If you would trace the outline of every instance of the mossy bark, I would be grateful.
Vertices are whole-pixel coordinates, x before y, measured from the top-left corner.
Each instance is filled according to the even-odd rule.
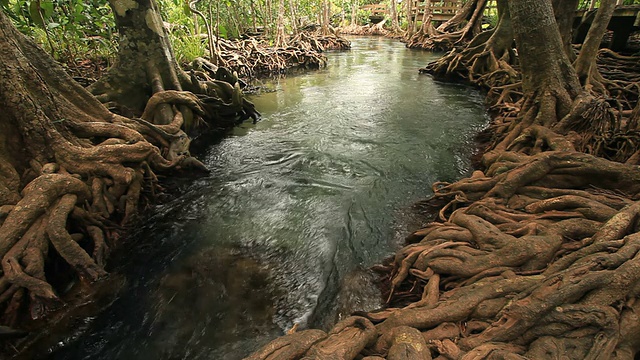
[[[105,261],[121,230],[137,214],[139,204],[144,200],[150,201],[159,188],[156,173],[170,174],[175,171],[204,166],[189,154],[189,138],[184,134],[185,114],[210,121],[210,127],[232,127],[249,106],[238,87],[223,81],[190,79],[190,84],[205,90],[204,98],[185,91],[161,91],[170,81],[165,79],[146,105],[145,97],[131,98],[136,103],[145,101],[141,110],[142,118],[128,118],[111,112],[94,96],[74,81],[45,51],[19,32],[0,11],[0,107],[4,110],[0,122],[0,286],[0,324],[28,328],[64,303],[64,288],[70,283],[51,281],[60,278],[78,280],[76,287],[87,289],[105,276]],[[147,59],[149,67],[157,70],[172,64],[170,46],[153,50],[149,45],[140,50],[140,43],[124,50],[120,58],[131,66],[140,59],[133,53],[138,49],[153,57]],[[133,69],[125,92],[114,91],[119,97],[139,86],[138,92],[150,97],[155,85],[144,69]],[[133,15],[132,10],[140,10],[141,1],[114,2],[114,12],[125,19]],[[147,14],[148,30],[160,35],[156,9],[151,7],[137,14]],[[56,273],[57,266],[46,266],[51,261],[63,262],[70,273]],[[110,80],[125,75],[126,67],[116,67],[111,73]],[[169,123],[161,126],[146,120],[165,118],[168,109]],[[206,91],[209,87],[227,91],[222,97],[214,91]],[[164,53],[161,61],[157,61],[160,53]]]
[[[101,102],[106,103],[112,102],[119,106],[123,106],[138,114],[141,113],[150,97],[155,93],[165,90],[195,90],[191,88],[182,88],[189,83],[189,78],[180,68],[175,59],[168,35],[168,31],[164,26],[155,0],[110,0],[110,5],[113,10],[119,35],[119,46],[118,57],[115,63],[99,81],[91,85],[89,89]]]

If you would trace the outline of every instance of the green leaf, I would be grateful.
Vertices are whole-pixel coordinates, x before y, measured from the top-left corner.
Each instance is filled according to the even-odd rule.
[[[84,9],[85,9],[85,5],[81,3],[77,3],[74,7],[74,11],[76,15],[83,13]]]
[[[34,23],[40,27],[44,28],[44,24],[42,20],[42,18],[40,14],[40,9],[39,5],[37,1],[36,1],[29,3],[29,15],[31,19]]]
[[[60,24],[55,22],[50,22],[52,23],[48,23],[47,26],[48,29],[54,29],[60,26]]]
[[[4,7],[8,8],[9,4],[9,0],[0,0],[0,4]]]
[[[44,19],[48,19],[53,15],[54,9],[53,2],[50,0],[46,1],[41,1],[40,3],[40,7],[42,11]]]
[[[192,13],[189,6],[188,1],[184,1],[183,4],[182,8],[184,15],[188,17],[192,16]]]
[[[228,33],[227,29],[224,25],[220,25],[218,30],[220,37],[225,38],[226,38]]]

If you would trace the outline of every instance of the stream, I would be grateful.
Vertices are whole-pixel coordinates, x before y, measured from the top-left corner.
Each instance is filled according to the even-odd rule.
[[[199,155],[212,173],[183,186],[180,197],[155,207],[128,239],[133,245],[119,264],[110,270],[128,279],[115,302],[96,316],[77,319],[71,332],[42,356],[48,359],[240,359],[298,323],[300,328],[313,327],[327,328],[353,310],[374,310],[382,305],[371,275],[366,269],[394,253],[409,230],[417,228],[410,204],[429,195],[432,181],[453,181],[469,173],[474,136],[488,121],[480,94],[467,86],[437,82],[417,71],[439,55],[406,49],[403,43],[377,37],[352,39],[352,51],[328,53],[328,68],[267,82],[272,91],[251,98],[264,119],[256,125],[246,123]]]

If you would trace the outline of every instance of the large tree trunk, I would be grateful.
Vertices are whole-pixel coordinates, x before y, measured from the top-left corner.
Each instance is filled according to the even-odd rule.
[[[130,119],[110,112],[91,94],[72,80],[61,67],[40,48],[14,28],[4,13],[0,11],[0,107],[4,110],[0,122],[0,258],[3,266],[0,281],[0,309],[5,312],[1,322],[8,325],[24,324],[23,320],[39,318],[61,303],[64,293],[50,283],[62,274],[45,273],[45,262],[58,256],[69,265],[84,287],[100,279],[106,274],[103,268],[110,244],[117,236],[118,224],[126,224],[136,212],[144,192],[152,194],[158,190],[156,173],[203,166],[189,155],[189,140],[182,129],[186,115],[211,121],[214,127],[230,127],[243,112],[245,104],[239,92],[233,93],[233,85],[210,79],[202,83],[193,76],[190,84],[206,93],[208,82],[227,89],[234,98],[228,104],[223,97],[206,96],[203,102],[193,94],[182,91],[160,91],[166,88],[180,88],[170,46],[162,41],[163,29],[154,7],[148,7],[143,21],[147,30],[126,32],[121,37],[120,65],[110,73],[111,81],[123,82],[124,91],[135,97],[129,103],[116,83],[101,83],[111,96],[135,107],[154,92],[139,118]],[[132,2],[119,2],[114,8],[122,25],[135,18],[131,10],[118,7]],[[163,107],[171,111],[171,122],[165,125],[154,125],[152,121]],[[129,82],[139,85],[143,97],[133,93]],[[141,43],[152,36],[156,34],[158,50],[150,43]],[[124,66],[131,66],[132,72],[125,83]],[[141,60],[140,69],[132,63]],[[135,50],[141,51],[146,57],[135,54]],[[161,69],[174,75],[160,74]]]
[[[88,89],[104,103],[112,101],[135,112],[140,113],[153,93],[164,90],[183,90],[182,85],[188,81],[176,62],[169,40],[167,31],[163,24],[157,5],[154,0],[119,1],[111,0],[110,4],[114,12],[117,28],[120,35],[118,57],[115,63],[102,78]]]
[[[222,98],[226,104],[243,97],[238,86],[234,86],[238,78],[210,63],[203,67],[210,69],[208,76],[206,71],[200,71],[190,76],[184,72],[176,62],[166,29],[163,25],[155,0],[143,0],[127,1],[110,0],[113,9],[119,34],[119,50],[116,62],[101,79],[89,87],[89,91],[95,95],[101,102],[117,109],[124,114],[133,115],[140,115],[153,94],[170,90],[200,93]],[[173,112],[168,104],[160,104],[149,121],[156,124],[169,124],[173,118]],[[237,102],[227,110],[238,109],[237,115],[248,110],[252,106],[245,101],[238,106]],[[206,21],[209,38],[209,46],[215,49],[215,41],[210,29],[210,23]],[[187,122],[192,123],[191,114],[185,114]],[[202,70],[203,61],[197,61],[198,70]],[[193,12],[196,1],[191,0],[190,5]],[[217,76],[217,80],[211,79],[209,75]],[[202,13],[196,12],[206,20]],[[230,89],[227,83],[232,84]],[[216,56],[215,51],[210,52]]]
[[[555,20],[553,9],[549,1],[526,2],[522,1],[509,1],[509,7],[512,19],[512,26],[518,50],[522,75],[522,86],[525,102],[523,109],[524,115],[520,126],[525,127],[535,123],[545,126],[551,126],[570,113],[574,100],[583,92],[574,69],[564,50],[564,45]]]
[[[17,324],[28,303],[31,317],[36,318],[42,316],[48,307],[55,305],[59,298],[59,289],[55,289],[47,282],[57,274],[44,274],[44,263],[50,251],[56,251],[69,263],[86,282],[93,282],[106,274],[102,268],[105,253],[108,249],[104,241],[106,227],[100,220],[103,214],[95,213],[82,219],[89,209],[84,204],[99,205],[104,199],[98,199],[93,195],[104,194],[103,189],[118,197],[126,194],[137,199],[145,162],[168,166],[169,162],[161,157],[157,148],[147,141],[136,131],[123,124],[120,118],[110,113],[103,105],[76,83],[41,49],[15,29],[4,14],[0,12],[0,105],[3,109],[0,137],[1,188],[6,188],[0,199],[2,214],[0,218],[0,255],[2,259],[3,275],[0,279],[0,305],[5,311],[3,322],[10,325]],[[69,235],[69,231],[84,234],[85,239],[77,242]],[[93,192],[91,186],[94,182],[101,186]],[[95,143],[104,138],[111,140],[101,144]],[[103,183],[107,178],[110,186]],[[131,192],[132,186],[139,188]]]

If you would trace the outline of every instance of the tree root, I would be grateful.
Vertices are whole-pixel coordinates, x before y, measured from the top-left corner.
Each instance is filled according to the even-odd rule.
[[[481,160],[483,169],[455,183],[434,183],[434,197],[421,203],[419,207],[434,210],[438,218],[407,237],[408,244],[390,262],[378,268],[383,278],[388,307],[375,312],[357,314],[374,322],[379,338],[352,358],[396,358],[396,343],[401,354],[415,353],[416,358],[459,359],[531,359],[554,358],[581,359],[634,359],[640,351],[638,310],[640,306],[640,169],[640,138],[637,134],[640,122],[639,87],[632,83],[638,74],[638,58],[622,56],[606,50],[600,50],[597,65],[611,98],[599,98],[593,89],[582,89],[570,66],[556,74],[557,78],[541,76],[535,79],[520,79],[518,63],[512,50],[511,36],[505,36],[509,44],[499,41],[499,27],[492,33],[484,33],[427,67],[435,77],[462,79],[489,90],[489,107],[496,117],[490,128],[493,135]],[[421,333],[430,354],[419,355],[414,351],[423,345],[416,333]],[[408,342],[395,340],[399,336]]]
[[[384,23],[385,25],[387,19],[386,18],[375,24],[359,25],[353,24],[346,27],[338,28],[338,32],[342,34],[356,35],[379,36],[388,36],[392,33],[390,31],[384,28]]]
[[[314,359],[354,359],[364,348],[373,344],[378,336],[375,328],[371,322],[365,318],[353,316],[346,319],[340,322],[329,332],[328,337],[312,346],[307,352],[304,358],[309,360]]]
[[[548,151],[532,156],[511,152],[488,153],[484,162],[491,170],[453,184],[438,184],[432,201],[446,199],[456,203],[456,209],[443,212],[443,218],[413,233],[411,239],[413,243],[400,250],[392,263],[393,269],[389,275],[389,308],[381,312],[362,314],[376,323],[377,342],[359,353],[393,360],[412,353],[415,358],[457,359],[464,357],[492,358],[498,356],[517,359],[542,358],[572,349],[570,359],[595,358],[603,354],[634,354],[640,350],[639,343],[626,332],[622,335],[621,321],[636,329],[639,318],[621,304],[637,304],[640,293],[640,239],[638,221],[640,202],[635,200],[640,193],[639,169],[574,151]],[[348,354],[347,359],[357,358],[355,354]]]
[[[304,330],[306,331],[295,332],[277,339],[269,343],[246,359],[249,360],[293,360],[298,359],[307,352],[308,349],[314,344],[327,337],[326,333],[320,330]]]
[[[188,168],[204,169],[204,165],[190,156],[188,131],[192,131],[206,120],[214,127],[227,128],[247,118],[259,116],[252,104],[245,99],[236,75],[219,69],[211,76],[201,74],[190,77],[184,73],[164,74],[150,62],[145,64],[146,81],[152,84],[154,94],[146,107],[131,110],[140,112],[143,118],[129,118],[109,112],[99,101],[77,84],[46,54],[11,26],[7,17],[0,12],[0,33],[10,41],[0,41],[0,84],[0,103],[6,111],[1,123],[0,144],[0,297],[1,324],[26,328],[41,326],[43,322],[34,320],[44,318],[66,302],[70,285],[84,289],[106,277],[105,264],[110,251],[124,226],[130,225],[143,203],[149,201],[160,189],[156,173],[168,173]],[[103,83],[93,88],[105,90],[104,98],[124,96]],[[180,89],[203,88],[203,94],[197,95]],[[144,95],[145,89],[141,87],[135,93]],[[132,84],[140,79],[132,75]]]
[[[480,33],[480,20],[486,4],[484,0],[468,1],[459,12],[452,18],[438,27],[437,29],[425,32],[419,32],[407,41],[407,47],[424,49],[434,51],[447,51],[451,50],[456,46],[463,46]]]

